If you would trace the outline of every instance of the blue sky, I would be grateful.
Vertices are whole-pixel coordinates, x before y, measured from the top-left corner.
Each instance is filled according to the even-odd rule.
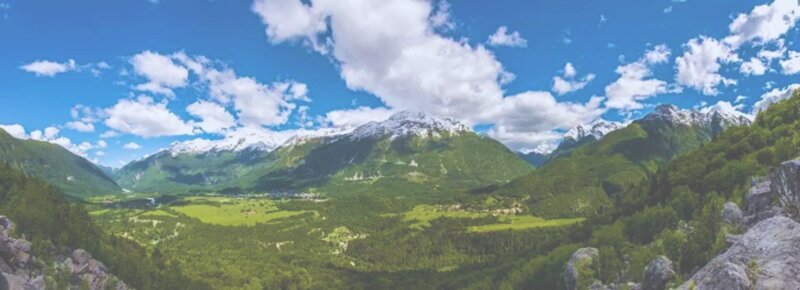
[[[255,131],[281,141],[292,135],[327,128],[346,129],[370,120],[379,120],[398,110],[415,110],[456,117],[515,149],[531,149],[556,142],[565,129],[600,118],[619,122],[642,116],[659,103],[673,103],[685,108],[713,106],[750,113],[761,99],[760,107],[784,95],[787,87],[798,82],[800,63],[797,22],[800,12],[795,0],[759,1],[700,0],[616,1],[421,1],[413,0],[371,1],[291,0],[215,1],[162,0],[82,1],[0,0],[0,124],[20,137],[53,141],[102,164],[116,166],[182,140],[228,138]],[[555,77],[564,80],[554,88]]]

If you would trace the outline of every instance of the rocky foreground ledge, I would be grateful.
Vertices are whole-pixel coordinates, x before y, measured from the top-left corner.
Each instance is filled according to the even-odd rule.
[[[724,205],[721,214],[722,222],[745,230],[743,235],[731,235],[727,237],[730,247],[697,271],[677,289],[684,290],[724,289],[729,290],[768,289],[800,289],[800,217],[800,159],[783,162],[770,176],[754,179],[751,187],[745,197],[742,211],[735,203],[729,202]],[[643,273],[644,279],[642,283],[624,283],[603,285],[593,277],[585,277],[580,273],[592,273],[591,268],[599,257],[597,248],[582,248],[575,252],[568,263],[564,274],[565,284],[569,290],[582,289],[602,290],[630,289],[659,290],[666,289],[668,282],[676,276],[668,257],[661,256],[650,263]]]
[[[110,274],[103,263],[92,258],[91,254],[81,249],[76,249],[67,255],[55,254],[47,259],[53,265],[48,265],[45,261],[31,255],[32,243],[22,238],[13,238],[15,224],[4,216],[0,216],[0,290],[42,290],[48,288],[56,288],[83,289],[87,287],[92,290],[104,290],[109,289],[124,290],[131,289],[122,281]],[[46,270],[49,266],[53,266],[55,273]]]

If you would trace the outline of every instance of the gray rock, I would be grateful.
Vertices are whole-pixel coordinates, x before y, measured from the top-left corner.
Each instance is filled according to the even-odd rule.
[[[668,282],[674,278],[676,274],[673,268],[672,261],[664,256],[660,256],[649,263],[644,272],[644,280],[642,284],[642,290],[663,290]]]
[[[594,281],[596,277],[581,277],[582,270],[587,270],[592,268],[599,256],[599,249],[588,247],[579,249],[575,252],[573,254],[567,264],[564,276],[565,285],[567,290],[577,290],[579,285],[583,281]]]
[[[14,225],[12,221],[5,216],[1,215],[0,216],[0,227],[7,229],[13,229]]]
[[[725,238],[728,245],[732,245],[740,241],[741,239],[741,235],[726,234]]]
[[[1,258],[0,259],[0,273],[6,273],[10,274],[14,272],[14,269],[7,263]],[[2,289],[1,287],[0,289]]]
[[[797,220],[800,216],[800,160],[791,160],[782,163],[772,174],[770,177],[772,181],[772,186],[784,211],[791,217]]]
[[[92,258],[92,255],[86,251],[82,249],[77,249],[73,251],[71,258],[74,263],[80,268],[87,264]]]
[[[28,241],[24,239],[19,239],[14,241],[11,245],[13,249],[27,253],[29,253],[31,249],[32,245],[31,242]]]
[[[23,278],[15,275],[5,274],[0,275],[0,287],[5,286],[8,288],[0,288],[0,289],[21,290],[44,290],[44,287],[39,287]]]
[[[778,216],[761,221],[755,225],[742,235],[741,240],[737,242],[726,251],[713,259],[696,273],[685,283],[678,288],[683,290],[697,289],[800,289],[800,255],[796,254],[800,251],[800,224],[786,217]]]
[[[772,198],[771,181],[767,180],[766,181],[756,184],[751,188],[745,196],[744,205],[745,203],[745,216],[757,216],[761,212],[769,210],[772,204]]]
[[[740,226],[742,222],[743,218],[742,212],[738,206],[734,203],[729,201],[723,205],[722,214],[722,221],[727,224],[735,226]]]
[[[18,251],[14,253],[14,261],[16,261],[18,267],[22,268],[26,266],[28,266],[27,265],[31,258],[29,254],[25,252],[19,251]]]

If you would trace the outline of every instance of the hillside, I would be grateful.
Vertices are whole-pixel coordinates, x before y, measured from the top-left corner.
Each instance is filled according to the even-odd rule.
[[[656,108],[654,112],[622,129],[611,132],[598,141],[588,141],[582,146],[569,150],[569,153],[554,159],[538,170],[517,179],[497,190],[496,195],[509,196],[525,199],[532,213],[548,217],[562,217],[580,215],[591,215],[602,209],[611,207],[613,201],[624,189],[637,184],[648,176],[656,172],[658,168],[682,153],[701,146],[726,129],[741,124],[749,124],[748,120],[715,111],[704,113],[692,110],[682,110],[670,105],[663,105]]]
[[[130,163],[116,173],[117,180],[122,187],[141,191],[176,192],[208,191],[235,192],[292,192],[308,190],[328,193],[362,191],[394,192],[404,190],[418,193],[458,189],[462,190],[506,182],[531,170],[531,167],[500,143],[488,137],[476,134],[454,119],[436,117],[420,113],[401,112],[384,121],[365,124],[346,134],[334,134],[304,138],[296,138],[279,147],[269,146],[208,146],[189,150],[184,148],[198,148],[181,142],[144,159]],[[242,139],[240,143],[253,142]]]
[[[77,197],[85,197],[95,195],[115,194],[121,192],[120,187],[102,170],[94,164],[82,157],[76,155],[61,146],[47,142],[31,140],[21,140],[13,137],[4,130],[0,129],[0,161],[19,169],[26,174],[40,178],[58,187],[69,195]]]

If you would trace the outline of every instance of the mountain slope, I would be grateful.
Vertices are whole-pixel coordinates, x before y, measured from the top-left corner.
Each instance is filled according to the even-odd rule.
[[[130,163],[115,173],[120,185],[133,190],[171,192],[208,191],[237,192],[296,192],[306,190],[328,192],[379,191],[392,192],[407,189],[417,192],[447,189],[465,189],[506,182],[530,171],[531,167],[500,143],[488,137],[476,134],[454,119],[436,117],[421,113],[401,112],[384,121],[368,123],[348,133],[335,133],[319,136],[295,138],[272,151],[268,146],[194,150],[183,149],[209,146],[189,146],[181,143],[142,160]]]
[[[94,195],[114,194],[121,192],[120,187],[98,167],[86,159],[72,153],[58,145],[43,141],[27,140],[22,140],[15,138],[0,128],[0,162],[5,162],[27,174],[40,178],[58,187],[70,196],[83,197]]]
[[[526,199],[530,210],[535,214],[550,217],[560,217],[582,215],[590,215],[602,208],[609,208],[612,204],[612,199],[625,189],[638,183],[671,159],[710,140],[727,128],[738,125],[749,124],[749,120],[715,111],[705,113],[696,111],[682,110],[670,105],[661,105],[654,112],[622,129],[610,133],[599,141],[575,148],[568,156],[555,159],[538,170],[515,180],[497,190],[496,194],[503,196],[513,196]]]

